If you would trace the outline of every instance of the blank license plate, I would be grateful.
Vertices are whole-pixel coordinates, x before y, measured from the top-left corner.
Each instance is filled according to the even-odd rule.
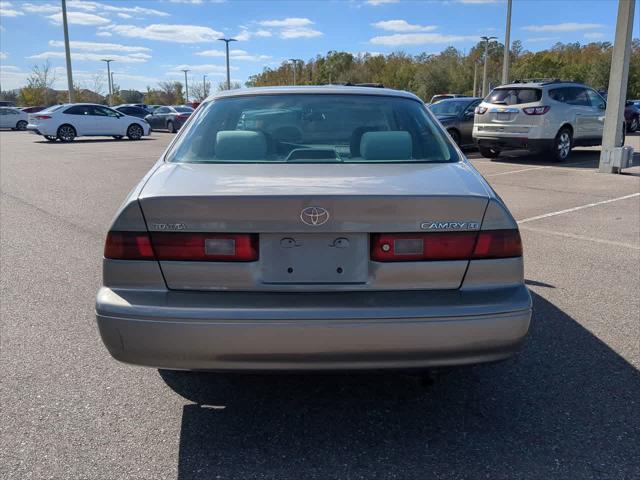
[[[511,115],[510,113],[498,112],[497,115],[497,120],[510,120]]]

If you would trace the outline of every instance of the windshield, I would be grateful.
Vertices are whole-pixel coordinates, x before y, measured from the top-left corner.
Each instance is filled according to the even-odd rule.
[[[167,161],[205,163],[277,163],[288,162],[323,163],[346,162],[350,163],[437,162],[458,161],[454,147],[446,139],[442,131],[432,120],[421,103],[410,99],[375,95],[319,94],[273,94],[222,98],[201,106],[185,132],[167,155]]]
[[[489,103],[498,104],[511,105],[529,103],[540,101],[543,92],[539,89],[531,88],[496,88],[486,97],[484,101]]]
[[[430,105],[431,111],[437,116],[456,116],[463,112],[469,103],[469,100],[443,100],[435,104]]]

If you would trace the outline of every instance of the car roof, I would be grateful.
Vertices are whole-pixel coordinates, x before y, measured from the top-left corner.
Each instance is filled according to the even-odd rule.
[[[453,98],[449,98],[443,99],[437,102],[438,104],[441,103],[462,102],[470,102],[470,103],[477,100],[482,100],[482,97],[451,97]]]
[[[258,87],[242,89],[228,90],[222,91],[210,96],[207,100],[232,97],[259,95],[282,94],[343,94],[358,95],[389,96],[406,98],[422,102],[419,97],[411,93],[404,91],[386,88],[355,86],[333,85],[324,85],[322,86],[288,86],[266,87]]]
[[[540,88],[548,86],[554,87],[561,86],[581,86],[585,87],[587,86],[579,82],[570,81],[554,80],[548,81],[528,82],[518,82],[496,86],[495,88]]]

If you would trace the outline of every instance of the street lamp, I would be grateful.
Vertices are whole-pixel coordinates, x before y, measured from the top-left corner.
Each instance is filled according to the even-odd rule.
[[[208,90],[206,84],[206,79],[207,75],[205,74],[203,74],[203,97],[206,98],[208,97]]]
[[[67,14],[66,5],[66,0],[62,0],[61,3],[62,10],[63,28],[65,47],[66,68],[67,72],[68,90],[68,95],[69,103],[74,103],[75,99],[72,72],[69,37],[68,30]]]
[[[109,95],[109,99],[108,104],[111,105],[112,101],[112,78],[110,68],[110,63],[114,60],[110,59],[103,59],[100,61],[106,62],[107,66],[107,74]]]
[[[226,50],[226,65],[227,85],[227,89],[230,90],[230,77],[229,56],[229,43],[237,41],[236,39],[230,38],[220,38],[217,40],[225,42]]]
[[[191,70],[185,69],[184,69],[180,71],[182,71],[184,72],[185,78],[185,98],[187,105],[189,101],[188,88],[187,73]]]
[[[483,70],[482,93],[482,98],[486,97],[487,93],[487,66],[488,56],[489,42],[498,38],[494,36],[487,37],[489,36],[482,36],[481,38],[485,43],[485,48],[484,65]]]
[[[295,86],[297,83],[297,79],[296,75],[297,71],[297,66],[298,62],[302,62],[302,60],[300,59],[294,59],[292,58],[288,60],[292,63],[293,63],[293,85]]]
[[[507,15],[506,22],[505,39],[504,52],[503,63],[502,80],[502,84],[507,84],[509,76],[510,50],[510,40],[511,18],[512,0],[508,0],[507,5]]]

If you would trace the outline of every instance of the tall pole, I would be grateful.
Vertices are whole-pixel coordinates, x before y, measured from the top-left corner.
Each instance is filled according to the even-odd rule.
[[[181,71],[183,71],[185,76],[185,103],[189,104],[188,103],[189,101],[188,86],[187,73],[191,70],[185,69]]]
[[[506,26],[505,35],[504,54],[503,61],[502,80],[502,84],[506,84],[509,83],[510,44],[511,13],[512,9],[512,0],[507,0],[507,11]]]
[[[204,98],[208,97],[208,91],[206,83],[206,74],[203,74],[203,96]]]
[[[68,95],[69,103],[74,103],[74,94],[73,81],[71,61],[70,48],[68,29],[67,15],[66,6],[66,0],[61,0],[63,22],[63,26],[65,47],[66,66],[68,86]]]
[[[473,91],[472,95],[474,98],[477,94],[477,68],[478,64],[477,60],[474,60],[474,70],[473,87]]]
[[[605,173],[613,173],[616,169],[613,163],[614,154],[622,145],[624,113],[628,81],[635,0],[619,0],[615,37],[610,71],[606,109],[603,113],[605,118],[599,167],[599,171]]]
[[[227,86],[227,90],[230,90],[230,76],[229,55],[229,42],[233,42],[238,40],[231,38],[220,38],[217,40],[224,41],[226,45],[226,68]]]
[[[302,60],[298,59],[292,59],[294,58],[288,60],[293,64],[293,84],[294,86],[297,85],[297,68],[298,62],[302,62]]]
[[[114,61],[111,59],[103,59],[100,61],[102,61],[106,62],[107,66],[107,76],[108,82],[109,96],[108,105],[111,105],[112,103],[113,90],[112,89],[112,78],[110,68],[110,62]]]
[[[481,39],[485,42],[485,46],[484,65],[483,70],[482,93],[482,97],[486,97],[487,93],[487,66],[488,60],[489,42],[497,37],[490,36],[492,37],[482,36]]]

